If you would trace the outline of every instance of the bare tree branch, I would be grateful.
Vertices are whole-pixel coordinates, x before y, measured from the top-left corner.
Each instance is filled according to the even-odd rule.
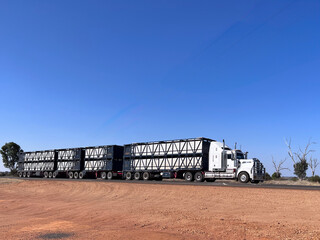
[[[288,154],[291,159],[295,165],[296,161],[294,155],[292,151],[291,144],[291,137],[288,141],[288,139],[285,139],[285,142],[288,148]]]
[[[308,163],[308,165],[309,165],[311,169],[312,175],[313,177],[315,174],[316,168],[317,168],[319,164],[318,159],[311,157],[310,158],[310,159]]]
[[[275,169],[275,171],[279,176],[282,170],[291,170],[288,168],[282,167],[282,166],[285,162],[287,160],[286,158],[282,160],[277,164],[277,163],[274,159],[272,155],[272,162]]]

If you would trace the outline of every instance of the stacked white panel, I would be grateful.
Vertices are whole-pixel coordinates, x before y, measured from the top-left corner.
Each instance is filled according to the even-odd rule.
[[[133,159],[132,162],[132,166],[136,171],[153,170],[162,170],[183,169],[201,169],[202,157],[179,157],[175,158],[157,158],[137,159]]]
[[[190,140],[188,141],[172,141],[160,143],[156,142],[147,143],[143,144],[136,145],[132,145],[132,152],[131,150],[132,157],[146,156],[150,155],[157,156],[168,155],[187,154],[191,154],[202,153],[203,140]]]
[[[107,147],[95,147],[93,148],[89,148],[85,149],[85,170],[89,171],[90,170],[99,170],[104,168],[106,164],[106,160],[101,160],[99,159],[106,158],[107,152]]]
[[[54,151],[46,151],[42,152],[35,152],[25,153],[24,160],[24,170],[30,171],[34,171],[53,170],[54,168]]]
[[[105,166],[105,160],[95,160],[97,161],[93,160],[93,161],[91,160],[89,161],[85,161],[85,170],[99,170],[104,168]]]

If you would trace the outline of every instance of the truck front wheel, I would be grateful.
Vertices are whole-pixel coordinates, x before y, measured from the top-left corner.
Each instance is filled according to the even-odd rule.
[[[247,183],[249,180],[249,175],[245,172],[241,172],[238,177],[238,180],[242,183]]]
[[[203,182],[204,180],[203,174],[201,172],[197,172],[194,177],[195,177],[196,182]]]
[[[190,172],[186,172],[184,176],[184,179],[187,181],[191,182],[193,179],[193,174]]]

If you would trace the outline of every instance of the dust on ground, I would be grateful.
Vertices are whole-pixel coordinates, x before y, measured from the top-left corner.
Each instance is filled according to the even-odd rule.
[[[120,239],[128,238],[135,239],[303,239],[320,239],[320,191],[249,188],[239,188],[206,186],[143,184],[93,181],[88,182],[74,181],[40,181],[11,179],[7,180],[1,179],[0,182],[10,181],[10,184],[0,184],[0,230],[2,239]]]

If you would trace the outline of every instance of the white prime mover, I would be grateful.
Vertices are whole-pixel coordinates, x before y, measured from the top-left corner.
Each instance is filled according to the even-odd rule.
[[[168,141],[164,141],[137,143],[129,144],[124,146],[123,169],[123,175],[127,180],[136,179],[142,179],[147,180],[153,177],[172,178],[183,178],[188,181],[195,180],[199,182],[206,180],[213,181],[216,179],[233,179],[238,180],[243,183],[251,182],[256,183],[265,179],[265,169],[262,163],[257,158],[247,159],[247,153],[244,153],[240,150],[230,148],[221,142],[206,138],[194,138],[192,139],[183,139]]]

